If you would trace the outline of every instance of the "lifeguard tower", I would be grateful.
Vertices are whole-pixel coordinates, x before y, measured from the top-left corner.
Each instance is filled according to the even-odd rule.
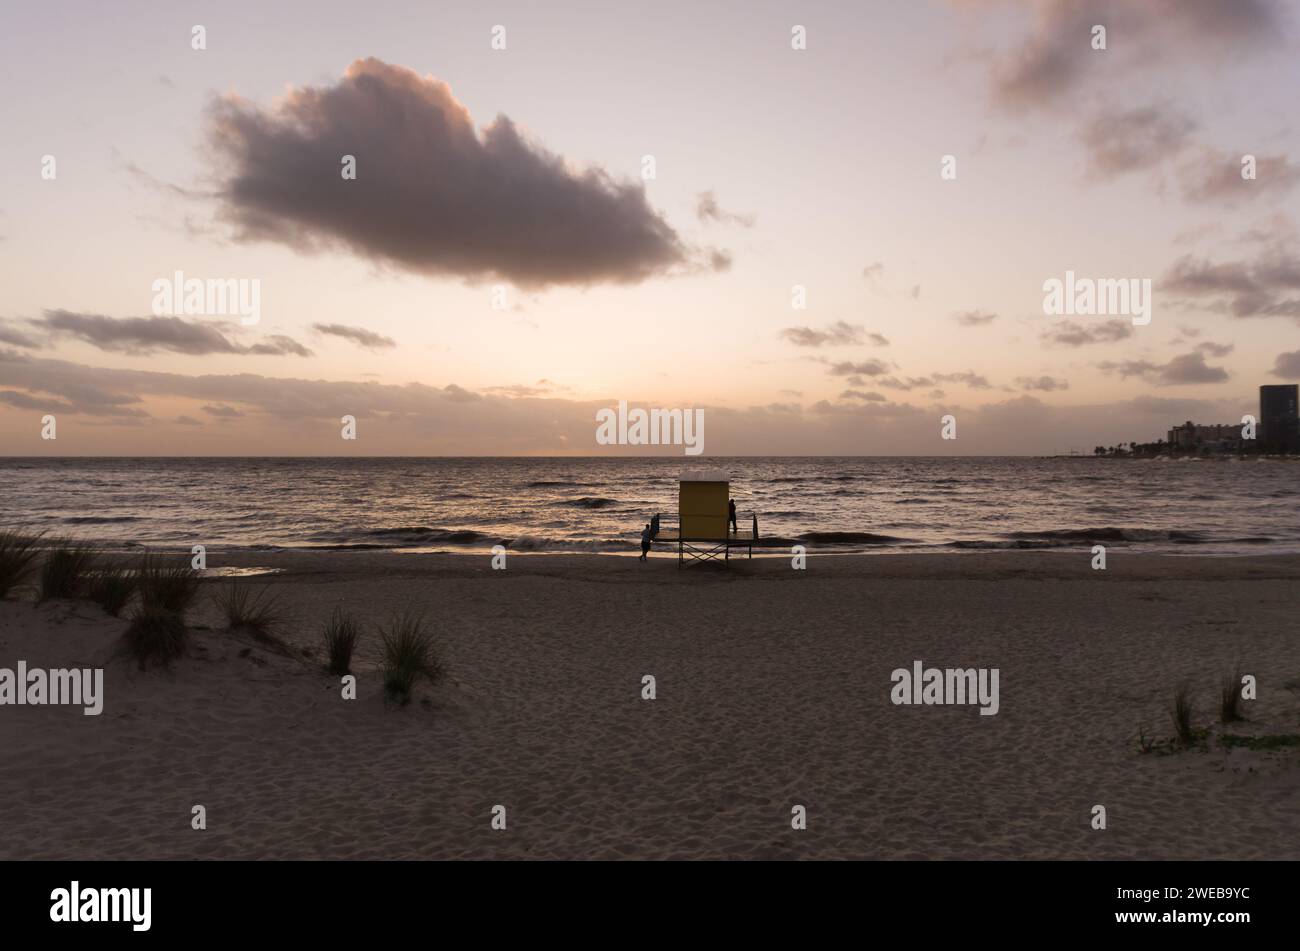
[[[729,527],[730,480],[726,474],[716,470],[693,470],[682,473],[679,480],[679,507],[676,530],[661,528],[654,541],[677,542],[680,568],[694,562],[701,562],[720,558],[726,563],[732,547],[745,549],[751,559],[753,546],[758,537],[757,514],[747,512],[748,526],[734,531]],[[737,525],[744,524],[738,511]]]

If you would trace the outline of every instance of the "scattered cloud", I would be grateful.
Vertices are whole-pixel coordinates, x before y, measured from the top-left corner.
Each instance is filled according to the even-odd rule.
[[[955,315],[957,322],[963,326],[972,327],[988,325],[997,319],[997,314],[991,313],[987,313],[976,310],[972,310]]]
[[[1186,147],[1197,124],[1185,115],[1165,105],[1149,105],[1129,110],[1097,112],[1081,129],[1080,138],[1088,154],[1087,165],[1089,175],[1096,179],[1110,179],[1135,171],[1157,166]]]
[[[961,383],[973,389],[990,389],[991,385],[985,377],[972,371],[932,374],[932,379],[937,382]]]
[[[1184,162],[1178,167],[1178,176],[1183,198],[1189,202],[1231,204],[1263,196],[1278,199],[1300,183],[1300,165],[1293,164],[1285,154],[1255,156],[1255,179],[1243,179],[1242,154],[1202,148],[1195,157]]]
[[[494,386],[483,388],[483,393],[514,398],[536,398],[546,396],[554,396],[564,392],[568,392],[571,388],[557,384],[547,379],[540,379],[533,385],[517,384]]]
[[[853,389],[843,391],[840,395],[840,399],[855,399],[867,402],[884,402],[888,399],[881,394],[873,391],[869,392]]]
[[[1069,389],[1068,381],[1045,375],[1037,377],[1017,377],[1016,382],[1023,390],[1049,392],[1060,391]]]
[[[392,348],[396,346],[396,342],[392,339],[362,328],[334,323],[316,323],[311,326],[315,331],[321,334],[335,336],[345,339],[363,348],[370,349]]]
[[[1086,325],[1066,320],[1056,322],[1040,336],[1042,341],[1049,345],[1068,347],[1078,347],[1093,344],[1115,342],[1133,336],[1134,330],[1130,320],[1112,320]]]
[[[936,381],[930,377],[916,377],[900,378],[891,376],[875,381],[880,385],[892,389],[904,391],[908,391],[919,388],[933,387]]]
[[[149,425],[184,426],[173,422],[179,412],[210,419],[212,414],[175,407],[177,401],[215,407],[237,405],[249,418],[239,426],[237,446],[243,453],[317,453],[337,444],[339,416],[354,414],[365,428],[364,452],[383,455],[408,451],[414,440],[432,451],[452,455],[496,455],[506,453],[590,453],[600,451],[594,444],[593,412],[609,401],[483,396],[459,387],[267,377],[256,373],[188,375],[148,370],[95,367],[0,348],[0,404],[0,432],[17,447],[38,438],[28,413],[69,413],[80,445],[121,454],[158,452],[158,435]],[[1177,400],[1149,397],[1092,405],[1047,405],[1029,395],[980,406],[944,405],[961,415],[965,443],[950,450],[986,454],[1037,452],[1067,446],[1084,449],[1128,439],[1150,439],[1181,419],[1234,419],[1254,409],[1255,394],[1247,391],[1221,400]],[[802,409],[797,403],[772,403],[740,409],[710,406],[710,453],[724,455],[750,453],[757,444],[772,454],[925,454],[934,452],[934,430],[916,424],[934,414],[935,406],[849,396]],[[229,447],[220,426],[186,427],[189,451]],[[96,437],[94,425],[113,427]],[[644,447],[627,447],[627,453],[643,453]],[[159,404],[157,418],[145,410]]]
[[[1109,81],[1158,64],[1182,63],[1203,69],[1206,64],[1245,55],[1276,42],[1283,32],[1283,5],[1275,0],[1120,0],[1035,0],[1018,4],[1033,15],[1032,26],[1019,44],[990,56],[990,71],[995,102],[1007,108],[1043,107],[1058,101],[1093,80]],[[1107,50],[1092,49],[1092,27],[1105,24],[1108,34]]]
[[[883,335],[873,332],[868,332],[864,326],[838,321],[820,330],[805,326],[790,327],[782,329],[779,334],[781,338],[799,347],[819,348],[825,346],[861,345],[868,343],[877,346],[885,346],[890,343]]]
[[[0,343],[30,349],[41,347],[41,342],[35,337],[7,323],[0,323]]]
[[[1300,350],[1278,354],[1273,367],[1270,371],[1271,375],[1291,381],[1300,381]]]
[[[1171,385],[1227,382],[1229,374],[1221,367],[1207,365],[1203,351],[1195,351],[1178,356],[1163,364],[1156,364],[1149,361],[1135,360],[1116,362],[1104,362],[1097,364],[1098,368],[1108,373],[1116,373],[1123,378],[1135,377],[1157,385]]]
[[[833,376],[846,376],[850,375],[868,377],[878,376],[889,372],[890,365],[880,360],[873,359],[857,363],[846,361],[830,364],[828,371]]]
[[[707,191],[697,195],[697,202],[696,213],[699,220],[706,223],[715,223],[731,225],[737,225],[744,228],[752,228],[757,218],[751,214],[737,214],[722,209],[712,191]]]
[[[177,317],[151,317],[117,318],[56,309],[45,311],[42,319],[32,322],[53,335],[74,338],[108,352],[117,352],[129,355],[146,355],[160,351],[191,355],[203,355],[219,353],[251,355],[282,355],[311,356],[313,352],[285,335],[269,335],[251,346],[237,343],[225,336],[220,328],[228,325],[217,323],[192,323]]]
[[[1208,301],[1212,307],[1225,310],[1234,317],[1241,318],[1278,316],[1300,318],[1300,258],[1275,245],[1267,249],[1254,261],[1233,261],[1217,263],[1187,255],[1177,259],[1159,283],[1161,291],[1185,300]]]
[[[244,413],[230,406],[222,404],[223,405],[204,405],[201,407],[202,411],[214,417],[227,419],[232,418],[241,418],[245,416]]]

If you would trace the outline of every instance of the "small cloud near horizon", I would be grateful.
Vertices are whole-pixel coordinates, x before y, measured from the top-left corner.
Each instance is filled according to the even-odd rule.
[[[838,321],[819,330],[806,326],[799,326],[784,328],[779,332],[779,336],[796,346],[814,348],[830,346],[860,345],[869,343],[875,346],[887,346],[890,342],[881,334],[867,331],[863,325],[850,324],[844,321]]]
[[[365,349],[393,348],[397,345],[393,339],[365,329],[336,323],[313,323],[312,329],[321,334],[335,336],[349,341]]]
[[[71,337],[104,351],[139,356],[162,351],[188,355],[226,354],[311,357],[314,353],[288,336],[274,334],[263,337],[260,342],[250,345],[236,343],[221,332],[224,323],[192,323],[177,317],[161,316],[118,318],[55,309],[45,311],[42,319],[31,322],[54,336]]]

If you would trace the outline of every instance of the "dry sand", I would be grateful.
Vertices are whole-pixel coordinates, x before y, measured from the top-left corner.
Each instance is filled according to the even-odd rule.
[[[220,631],[208,584],[190,618],[196,629],[190,654],[166,671],[141,672],[113,652],[125,625],[88,602],[0,603],[0,666],[107,666],[105,713],[88,718],[77,708],[0,706],[0,858],[1300,858],[1300,749],[1226,751],[1212,738],[1205,749],[1158,755],[1137,752],[1138,727],[1165,738],[1173,732],[1167,710],[1175,685],[1190,678],[1199,700],[1198,722],[1216,731],[1218,682],[1238,663],[1260,683],[1239,734],[1300,733],[1300,556],[1217,559],[1111,553],[1108,571],[1091,571],[1088,552],[825,557],[793,572],[787,559],[753,559],[722,571],[608,556],[511,556],[507,571],[490,571],[487,556],[377,552],[303,552],[210,556],[210,564],[268,565],[286,569],[268,579],[296,616],[288,637],[315,657],[283,657]],[[427,611],[450,674],[406,708],[387,707],[379,693],[375,622],[408,607]],[[890,673],[919,659],[928,665],[1000,668],[1000,713],[981,717],[975,707],[892,705]],[[360,699],[348,702],[321,668],[320,625],[339,603],[369,623],[358,657]],[[1106,805],[1108,829],[1089,828],[1092,805]],[[206,806],[208,829],[190,829],[193,804]],[[794,804],[808,809],[807,830],[790,829]],[[494,804],[507,807],[506,831],[489,826]],[[640,699],[645,674],[657,678],[657,700]]]

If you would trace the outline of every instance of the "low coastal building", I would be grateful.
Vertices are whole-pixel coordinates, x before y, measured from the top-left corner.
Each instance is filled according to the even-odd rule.
[[[1172,428],[1168,431],[1167,442],[1172,451],[1198,453],[1239,452],[1242,448],[1242,424],[1221,424],[1199,425],[1187,420],[1184,424]]]

